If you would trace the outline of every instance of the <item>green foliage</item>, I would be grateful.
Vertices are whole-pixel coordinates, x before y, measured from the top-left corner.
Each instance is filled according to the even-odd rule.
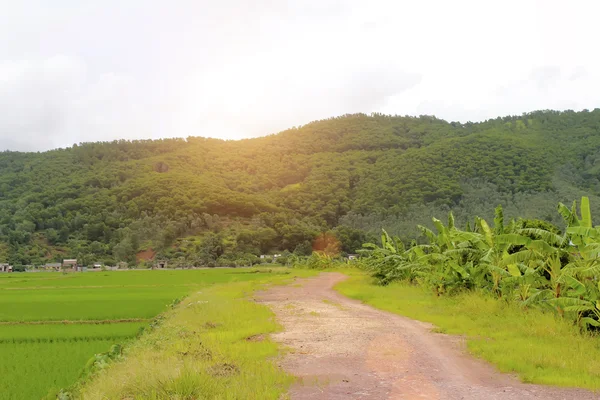
[[[575,203],[570,210],[561,203],[557,208],[568,224],[565,234],[559,234],[557,228],[543,221],[521,219],[505,223],[502,207],[496,208],[493,228],[489,226],[483,218],[475,218],[474,229],[463,231],[456,227],[454,216],[450,212],[447,225],[433,217],[436,232],[424,227],[420,227],[426,243],[420,244],[414,243],[406,250],[399,238],[390,236],[384,229],[380,245],[369,243],[364,245],[362,264],[383,284],[396,280],[406,280],[419,283],[429,288],[438,296],[472,290],[483,290],[499,298],[520,303],[524,307],[536,307],[555,311],[559,316],[569,318],[583,328],[595,329],[600,327],[600,265],[598,256],[600,247],[600,227],[593,227],[589,199],[583,196],[578,216]]]
[[[340,242],[342,252],[351,254],[352,253],[356,253],[362,246],[362,244],[368,241],[368,236],[365,231],[359,229],[355,229],[347,226],[340,225],[333,230],[334,235]]]
[[[313,252],[310,256],[306,257],[296,257],[290,261],[295,267],[307,269],[314,269],[321,270],[330,268],[334,267],[339,264],[341,264],[341,260],[340,260],[329,255]]]
[[[336,228],[344,253],[354,252],[359,238],[387,226],[390,233],[406,239],[414,236],[416,224],[434,228],[423,216],[454,211],[457,225],[463,226],[477,214],[491,221],[489,210],[502,203],[507,218],[541,219],[560,225],[560,217],[553,211],[555,203],[584,194],[598,204],[600,161],[598,127],[600,123],[600,110],[577,112],[541,111],[475,123],[449,123],[431,116],[410,117],[356,114],[315,122],[271,136],[241,141],[225,141],[201,138],[90,143],[42,153],[2,152],[0,158],[0,260],[16,265],[41,264],[66,258],[135,265],[137,252],[151,248],[172,259],[182,258],[198,265],[219,265],[218,258],[228,253],[261,254],[285,251],[309,254],[308,245],[319,234]],[[209,243],[205,246],[180,248],[181,239],[205,237]],[[222,250],[215,250],[212,235],[222,235]]]

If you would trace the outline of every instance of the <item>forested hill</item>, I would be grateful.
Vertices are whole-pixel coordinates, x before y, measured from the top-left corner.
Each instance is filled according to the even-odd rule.
[[[504,205],[506,215],[560,221],[555,209],[557,201],[569,202],[583,195],[589,195],[593,206],[600,207],[600,110],[577,112],[540,111],[517,117],[503,117],[481,123],[450,123],[430,116],[410,117],[356,114],[315,122],[266,137],[237,141],[225,141],[198,137],[151,141],[120,141],[108,143],[87,143],[42,153],[5,152],[0,154],[0,258],[14,264],[37,264],[74,256],[86,263],[94,261],[135,263],[137,253],[175,259],[181,262],[208,265],[275,251],[308,252],[316,235],[330,230],[341,239],[345,251],[353,251],[368,234],[386,225],[405,238],[414,234],[414,225],[453,208],[460,223],[475,215],[488,216],[498,204]]]

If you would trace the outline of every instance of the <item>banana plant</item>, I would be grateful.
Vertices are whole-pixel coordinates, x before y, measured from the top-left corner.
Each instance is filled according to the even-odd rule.
[[[569,289],[568,293],[564,296],[559,298],[550,299],[549,302],[564,310],[564,312],[570,312],[575,314],[575,319],[578,325],[585,329],[591,326],[596,327],[600,327],[600,283],[591,287],[587,286],[582,282],[571,276],[565,276],[561,279]]]
[[[485,220],[481,218],[476,218],[475,223],[475,232],[463,232],[458,236],[468,241],[478,250],[480,255],[477,261],[478,266],[485,271],[491,284],[491,291],[500,297],[502,294],[501,287],[501,283],[505,278],[521,276],[521,273],[516,263],[512,263],[504,264],[503,262],[509,255],[509,249],[514,246],[528,243],[529,239],[516,233],[515,234],[516,226],[514,219],[505,227],[503,211],[502,207],[498,206],[495,211],[494,226],[492,229]]]
[[[381,240],[381,246],[371,243],[363,244],[363,249],[358,252],[368,260],[367,264],[372,272],[374,277],[382,284],[386,284],[393,280],[400,279],[405,275],[410,275],[406,272],[410,269],[406,267],[409,256],[402,241],[397,237],[391,237],[384,228],[382,229]]]
[[[492,227],[484,219],[476,218],[474,225],[462,230],[456,227],[454,216],[450,213],[446,224],[436,218],[432,219],[434,230],[419,226],[426,243],[418,245],[414,242],[408,248],[397,238],[382,230],[381,245],[365,244],[365,262],[383,284],[398,279],[414,280],[428,286],[438,295],[479,288],[485,289],[508,301],[517,300],[525,307],[547,307],[553,309],[561,316],[571,318],[583,328],[600,328],[600,227],[593,226],[588,198],[582,197],[578,210],[576,201],[571,208],[558,204],[558,212],[562,215],[568,226],[563,234],[540,228],[528,228],[512,220],[506,224],[502,208],[496,208]]]
[[[453,214],[450,212],[448,216],[448,223],[446,227],[439,219],[432,219],[437,234],[423,226],[419,227],[425,237],[429,239],[429,245],[417,247],[423,254],[418,258],[419,262],[428,266],[424,271],[417,271],[421,278],[438,295],[462,288],[471,288],[477,285],[476,281],[482,278],[476,261],[480,258],[479,249],[473,246],[471,241],[477,234],[460,230],[456,227]]]

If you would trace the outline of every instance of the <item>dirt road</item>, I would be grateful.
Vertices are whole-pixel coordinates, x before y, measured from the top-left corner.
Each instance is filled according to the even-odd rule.
[[[290,390],[291,400],[318,399],[438,399],[443,400],[466,399],[506,399],[510,400],[543,399],[547,400],[560,399],[600,399],[600,393],[519,383],[515,377],[497,372],[493,367],[466,354],[463,343],[455,337],[430,332],[430,325],[378,310],[342,296],[332,289],[333,285],[345,279],[344,275],[337,273],[324,273],[315,278],[301,279],[292,285],[275,287],[258,295],[256,300],[271,307],[284,328],[283,332],[273,335],[273,339],[291,349],[281,362],[281,367],[300,379]]]

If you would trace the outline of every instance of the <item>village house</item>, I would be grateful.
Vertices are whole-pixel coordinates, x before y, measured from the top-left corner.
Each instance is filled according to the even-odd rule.
[[[165,260],[157,260],[154,265],[154,268],[163,269],[167,267],[167,261]]]
[[[77,270],[77,259],[63,259],[62,266],[63,269],[69,269],[69,268],[75,271]]]
[[[84,266],[77,265],[74,267],[74,271],[79,272],[86,272],[88,269],[88,267]]]
[[[62,264],[60,263],[46,263],[43,267],[43,269],[48,270],[60,271]]]
[[[282,256],[281,254],[276,254],[272,255],[260,255],[260,259],[266,261],[268,260],[273,261]]]
[[[13,266],[10,265],[6,263],[2,263],[1,265],[0,263],[0,272],[13,272]]]
[[[348,254],[348,260],[354,260],[358,259],[358,254]]]

